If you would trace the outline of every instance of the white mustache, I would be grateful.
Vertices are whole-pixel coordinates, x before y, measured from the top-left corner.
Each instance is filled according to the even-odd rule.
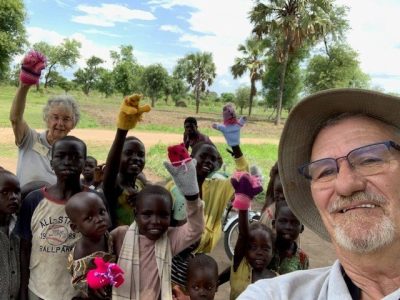
[[[377,206],[381,206],[387,203],[388,202],[386,198],[381,195],[371,193],[363,192],[360,191],[350,196],[338,196],[330,205],[328,209],[329,212],[332,213],[338,211],[340,211],[342,208],[347,206],[351,204],[351,205],[364,204],[368,201],[368,204],[373,204]]]

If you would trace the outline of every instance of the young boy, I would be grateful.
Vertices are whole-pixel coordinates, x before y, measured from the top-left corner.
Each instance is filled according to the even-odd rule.
[[[72,136],[67,136],[55,142],[52,148],[51,165],[57,177],[57,183],[47,188],[43,188],[30,193],[23,201],[16,229],[21,239],[21,300],[29,299],[60,300],[69,300],[76,295],[71,283],[71,277],[66,267],[67,257],[80,235],[73,232],[70,227],[70,221],[65,212],[65,204],[69,198],[83,189],[80,183],[80,175],[84,167],[86,156],[86,144],[81,140]]]
[[[16,299],[18,298],[20,283],[20,262],[19,258],[20,242],[19,238],[13,231],[16,220],[16,214],[20,207],[21,193],[20,184],[16,176],[10,172],[1,168],[0,169],[0,300]]]
[[[282,275],[291,272],[298,270],[304,270],[309,268],[309,259],[307,254],[297,245],[296,241],[300,233],[304,231],[304,227],[290,209],[285,201],[280,201],[276,203],[275,219],[271,222],[276,231],[276,238],[275,249],[273,258],[268,267]]]

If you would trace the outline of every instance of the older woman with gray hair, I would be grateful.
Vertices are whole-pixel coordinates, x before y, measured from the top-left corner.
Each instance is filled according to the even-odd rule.
[[[15,138],[15,142],[19,149],[17,169],[17,175],[22,186],[33,181],[51,184],[56,184],[56,177],[50,163],[52,146],[55,142],[68,134],[78,123],[80,116],[78,105],[71,96],[63,95],[50,98],[43,110],[43,119],[46,125],[46,131],[42,132],[38,132],[34,129],[29,127],[23,116],[25,110],[27,95],[31,86],[38,84],[41,71],[45,68],[46,58],[38,52],[34,51],[30,51],[23,59],[20,76],[20,83],[13,101],[10,113],[10,118]]]

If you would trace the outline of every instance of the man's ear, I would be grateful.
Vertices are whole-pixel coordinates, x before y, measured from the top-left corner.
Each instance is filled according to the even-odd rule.
[[[275,229],[276,220],[274,218],[272,221],[272,227]]]
[[[304,230],[304,225],[302,223],[301,226],[300,232],[301,234]]]
[[[76,224],[72,223],[70,223],[70,227],[73,232],[78,233],[79,233],[79,231]]]

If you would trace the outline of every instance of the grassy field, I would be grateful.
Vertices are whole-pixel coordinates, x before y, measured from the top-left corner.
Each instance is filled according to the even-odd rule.
[[[197,118],[202,132],[212,137],[220,135],[218,131],[211,129],[209,125],[213,122],[220,122],[221,116],[221,103],[200,106],[200,114],[195,115],[194,103],[190,103],[187,108],[176,107],[171,104],[167,104],[161,99],[153,109],[150,117],[138,126],[137,131],[152,131],[183,134],[183,121],[186,116],[191,115]],[[243,144],[242,149],[251,165],[258,165],[262,170],[264,178],[268,180],[269,169],[277,159],[277,144],[283,126],[276,127],[266,120],[270,112],[265,112],[263,108],[255,106],[248,123],[242,131],[242,137],[270,138],[273,142],[269,144],[256,145],[252,144]],[[89,128],[114,129],[115,115],[120,105],[121,97],[117,96],[106,98],[96,93],[86,97],[82,92],[74,91],[70,93],[77,99],[81,109],[82,116],[77,128]],[[24,116],[30,126],[34,128],[43,128],[42,109],[48,98],[53,95],[64,93],[58,89],[38,90],[32,88],[28,95],[28,100]],[[162,178],[167,178],[167,174],[161,162],[164,160],[168,141],[164,142],[147,149],[146,168]],[[9,118],[9,112],[16,88],[9,86],[0,86],[0,127],[10,127]],[[105,161],[110,146],[103,143],[88,143],[89,154],[95,156],[100,161]],[[17,154],[14,143],[4,143],[0,140],[0,153],[3,158],[16,158]],[[226,169],[226,173],[230,174],[233,170],[234,165],[231,157],[225,149],[225,145],[216,143],[217,147],[223,157]],[[284,112],[283,119],[287,116]]]

